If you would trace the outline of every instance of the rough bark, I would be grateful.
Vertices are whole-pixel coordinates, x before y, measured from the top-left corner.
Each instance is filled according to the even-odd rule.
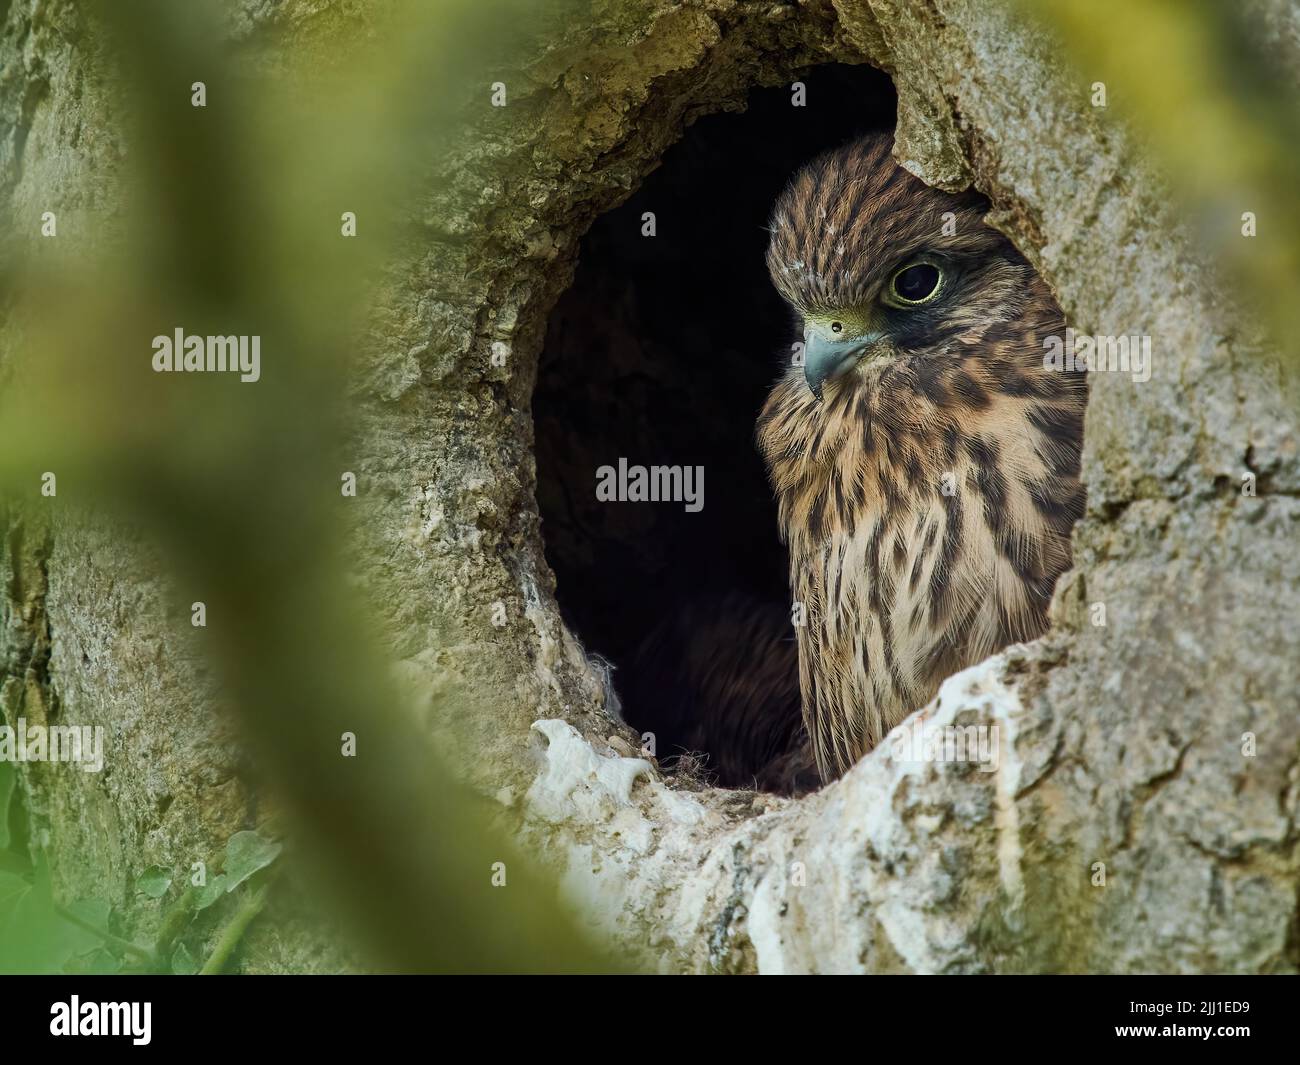
[[[1052,41],[996,4],[849,0],[803,2],[596,3],[527,37],[459,105],[454,135],[410,214],[405,259],[392,263],[357,380],[364,512],[356,560],[385,614],[376,619],[411,690],[425,698],[464,688],[493,711],[451,723],[429,711],[429,726],[542,858],[559,868],[584,917],[654,968],[702,971],[1296,971],[1300,747],[1296,662],[1300,456],[1277,370],[1222,303],[1215,280],[1186,242],[1159,180],[1120,126],[1089,107],[1085,88],[1060,71]],[[1077,567],[1057,592],[1054,633],[951,679],[927,713],[933,720],[999,724],[1004,745],[996,774],[954,764],[906,764],[884,746],[824,792],[800,801],[674,786],[646,762],[613,754],[602,679],[559,617],[542,551],[533,480],[530,396],[547,313],[571,278],[578,241],[591,220],[623,199],[697,115],[740,108],[750,87],[788,82],[811,63],[870,62],[892,75],[899,91],[898,159],[945,189],[972,183],[993,200],[997,222],[1044,274],[1079,331],[1154,337],[1154,376],[1140,388],[1121,375],[1097,374],[1088,411],[1085,468],[1090,510],[1075,532]],[[107,529],[10,532],[6,555],[3,646],[5,714],[57,701],[68,720],[108,726],[122,770],[102,786],[76,775],[24,778],[37,828],[72,870],[95,869],[120,891],[149,864],[174,865],[240,826],[252,799],[198,669],[162,623],[168,597],[144,548]],[[14,0],[3,16],[3,183],[14,215],[46,208],[106,210],[118,151],[110,91],[61,5]],[[250,3],[231,35],[287,48],[345,18],[364,25],[372,11],[303,0],[268,13]],[[486,84],[506,81],[511,105],[490,109]],[[1246,472],[1258,475],[1256,497],[1239,492]],[[1259,737],[1256,757],[1242,757],[1245,732]],[[1091,624],[1093,603],[1105,603],[1107,625]],[[509,347],[504,367],[490,361],[494,343]]]

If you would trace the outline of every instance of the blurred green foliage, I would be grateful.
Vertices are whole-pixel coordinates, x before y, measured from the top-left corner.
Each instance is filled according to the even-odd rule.
[[[1031,0],[1020,0],[1025,15],[1043,21],[1066,46],[1061,57],[1079,76],[1081,99],[1095,80],[1106,83],[1107,107],[1131,126],[1135,142],[1148,152],[1168,180],[1179,217],[1222,272],[1224,300],[1244,305],[1247,319],[1259,318],[1293,371],[1300,362],[1300,213],[1300,50],[1294,6],[1283,0]],[[1242,214],[1255,214],[1256,236],[1242,236]]]
[[[287,71],[265,72],[229,47],[217,3],[144,1],[95,5],[82,45],[124,89],[121,115],[130,149],[109,211],[67,211],[56,241],[12,241],[5,254],[10,296],[8,378],[0,403],[0,480],[9,506],[80,522],[103,512],[125,519],[162,548],[176,586],[203,589],[209,620],[200,644],[262,772],[287,810],[304,871],[347,920],[369,966],[400,971],[607,970],[618,966],[588,946],[557,904],[557,892],[498,831],[487,803],[456,781],[391,685],[364,600],[348,584],[339,488],[351,433],[348,372],[380,275],[404,237],[398,228],[420,176],[432,171],[451,104],[505,55],[501,26],[523,26],[522,5],[472,2],[394,5],[390,18],[352,24],[344,17],[304,44]],[[33,866],[5,872],[9,967],[56,969],[104,940],[56,912],[38,852]],[[150,339],[180,326],[192,334],[260,334],[265,357],[260,382],[246,385],[230,375],[155,375],[149,366]],[[205,902],[154,870],[138,888],[176,901],[187,921]],[[108,944],[117,958],[172,947],[175,928],[160,945]],[[188,947],[167,950],[172,968],[193,972],[201,962]],[[58,499],[40,499],[34,491],[44,470],[58,471]],[[365,239],[340,238],[341,211],[356,211]],[[230,925],[246,924],[262,903],[251,894]],[[509,888],[490,887],[494,862],[507,863]],[[190,85],[206,82],[208,106],[191,107]],[[340,757],[341,736],[357,733],[358,757]],[[238,855],[226,854],[226,887],[238,885]]]
[[[169,904],[153,942],[145,943],[114,933],[113,904],[102,898],[83,899],[64,907],[57,901],[44,855],[37,850],[30,865],[13,853],[8,867],[0,870],[0,973],[83,973],[90,974],[151,973],[186,975],[201,972],[216,973],[224,970],[249,923],[261,912],[274,872],[269,871],[283,847],[251,831],[241,831],[227,841],[221,872],[206,878],[202,886],[193,883],[170,892]],[[172,873],[152,865],[136,879],[136,893],[160,900],[174,887]],[[208,939],[216,940],[201,968],[189,944],[200,950]]]

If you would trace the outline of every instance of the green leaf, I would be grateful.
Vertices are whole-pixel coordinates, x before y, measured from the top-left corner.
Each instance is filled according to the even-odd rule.
[[[62,972],[68,962],[100,945],[100,937],[66,920],[56,912],[50,888],[48,868],[42,856],[38,854],[32,882],[12,873],[0,873],[0,973],[53,974]],[[87,901],[74,906],[78,917],[98,922],[100,927],[107,924],[108,907],[105,902]]]
[[[149,866],[138,878],[136,882],[136,890],[151,898],[161,898],[166,892],[171,883],[171,873],[158,866]]]
[[[176,975],[195,975],[199,970],[199,964],[183,943],[178,945],[172,955],[171,962],[172,973]]]
[[[273,862],[282,850],[282,844],[264,839],[254,831],[244,831],[236,834],[228,841],[224,874],[227,878],[226,892],[230,892],[250,877]]]
[[[16,782],[16,775],[13,765],[7,761],[0,761],[0,850],[6,849],[10,844],[10,838],[8,826],[10,802]]]
[[[0,928],[4,927],[10,915],[21,897],[31,890],[31,886],[25,878],[10,872],[0,871]]]
[[[88,975],[113,975],[121,971],[122,960],[109,951],[101,947],[92,952],[86,957],[83,968],[84,973]]]
[[[97,928],[107,931],[109,927],[111,911],[111,905],[106,901],[94,898],[79,900],[66,907],[67,911]]]
[[[31,927],[33,886],[26,878],[12,873],[0,872],[0,974],[30,974],[43,971],[43,951],[38,950],[41,937],[39,931]]]
[[[196,892],[194,912],[200,912],[210,906],[223,896],[226,890],[227,877],[224,873],[208,879],[207,883]]]

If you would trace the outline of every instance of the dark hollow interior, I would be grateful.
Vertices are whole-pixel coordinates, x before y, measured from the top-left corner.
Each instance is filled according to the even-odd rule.
[[[581,246],[577,275],[550,317],[534,399],[538,493],[546,557],[557,578],[558,606],[587,649],[611,661],[625,719],[640,731],[654,731],[661,760],[693,746],[681,721],[666,720],[660,708],[666,693],[686,681],[671,655],[649,672],[628,668],[648,633],[674,620],[690,630],[702,604],[727,596],[728,609],[788,617],[788,568],[764,466],[754,446],[755,419],[795,339],[792,316],[768,280],[764,259],[771,205],[794,171],[815,155],[861,134],[893,128],[897,98],[887,76],[869,67],[833,65],[805,72],[806,105],[793,107],[790,85],[752,91],[744,113],[713,115],[694,122],[627,202],[597,219]],[[703,509],[691,514],[682,502],[601,502],[596,497],[597,470],[622,458],[629,464],[703,466]],[[698,636],[717,645],[693,650],[704,659],[746,653],[720,629]],[[657,235],[642,236],[644,212],[654,212]],[[689,630],[673,645],[684,659],[694,637]]]

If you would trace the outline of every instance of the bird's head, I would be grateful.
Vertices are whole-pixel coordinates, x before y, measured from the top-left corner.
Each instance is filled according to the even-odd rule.
[[[843,386],[868,381],[892,361],[919,356],[951,357],[959,340],[967,344],[991,325],[1015,315],[1024,300],[1033,270],[1006,238],[983,222],[988,202],[972,191],[953,195],[929,187],[892,161],[892,137],[885,135],[858,140],[814,160],[795,175],[774,208],[767,262],[773,282],[798,316],[803,336],[803,374],[817,399],[831,381]]]

